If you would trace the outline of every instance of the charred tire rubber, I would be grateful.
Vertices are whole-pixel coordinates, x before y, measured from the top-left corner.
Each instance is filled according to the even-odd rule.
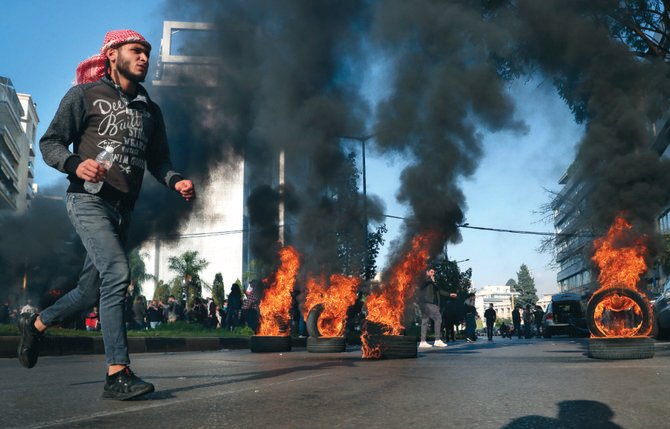
[[[606,337],[606,333],[599,328],[595,322],[594,317],[596,306],[604,299],[611,295],[618,294],[631,299],[638,305],[642,312],[642,318],[643,322],[639,329],[642,332],[652,332],[654,327],[654,316],[649,304],[645,300],[637,291],[627,288],[607,288],[599,291],[592,296],[588,303],[586,314],[586,323],[592,337]]]
[[[290,336],[263,336],[255,335],[250,338],[250,351],[256,353],[267,353],[286,352],[291,351],[291,340]]]
[[[654,339],[647,337],[629,337],[625,338],[589,338],[589,357],[597,359],[621,360],[626,359],[641,359],[652,358],[654,355]]]
[[[311,337],[311,336],[307,338],[307,351],[311,353],[337,353],[346,351],[346,346],[344,337]]]
[[[309,312],[306,321],[306,327],[309,337],[317,338],[321,336],[318,327],[318,321],[321,314],[324,308],[322,304],[318,304],[313,307]]]
[[[418,349],[418,338],[415,336],[402,336],[380,335],[370,335],[368,338],[368,346],[375,348],[380,345],[381,349],[381,359],[391,359],[416,358]]]

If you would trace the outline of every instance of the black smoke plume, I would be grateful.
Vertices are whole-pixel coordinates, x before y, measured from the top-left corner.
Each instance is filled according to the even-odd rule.
[[[495,22],[483,19],[484,10],[478,2],[439,2],[427,0],[418,2],[388,1],[375,3],[372,44],[391,60],[390,95],[379,104],[375,125],[376,141],[380,150],[387,154],[400,153],[412,161],[402,173],[397,198],[411,207],[412,215],[405,225],[405,236],[398,241],[398,249],[404,252],[411,237],[418,232],[430,230],[440,234],[442,240],[455,243],[462,239],[458,227],[465,219],[466,202],[458,181],[474,174],[482,153],[482,133],[504,130],[525,132],[525,125],[515,117],[514,103],[501,76],[499,59],[507,57],[512,53],[509,30]]]
[[[186,170],[207,172],[209,168],[235,156],[244,159],[248,190],[247,206],[250,218],[258,222],[252,236],[252,247],[260,253],[255,256],[267,261],[267,251],[276,247],[277,222],[267,213],[276,213],[280,151],[285,157],[286,189],[294,189],[299,198],[300,214],[287,218],[287,222],[297,222],[294,237],[299,248],[322,249],[328,247],[328,231],[316,237],[308,232],[328,224],[327,212],[323,211],[324,198],[336,187],[347,165],[341,136],[363,134],[365,121],[369,119],[369,112],[359,92],[358,77],[362,37],[369,23],[367,1],[333,1],[315,2],[302,0],[269,2],[255,1],[211,2],[206,1],[192,2],[185,8],[181,2],[168,2],[168,14],[180,20],[206,21],[216,26],[210,35],[185,47],[187,51],[200,53],[216,60],[211,68],[199,68],[197,72],[184,70],[178,80],[180,86],[189,86],[179,97],[163,99],[166,111],[178,106],[180,120],[172,122],[173,132],[186,136],[199,147],[195,153],[186,153],[179,159],[188,163]],[[310,258],[316,258],[318,254],[310,252]]]
[[[57,290],[61,293],[75,287],[78,275],[83,265],[85,251],[67,216],[64,198],[65,190],[59,187],[42,190],[33,201],[30,209],[24,214],[7,211],[0,212],[0,228],[2,232],[2,246],[0,246],[0,271],[2,275],[0,298],[9,300],[14,304],[22,304],[27,297],[43,307],[49,295],[48,291]],[[27,288],[23,289],[24,275]]]

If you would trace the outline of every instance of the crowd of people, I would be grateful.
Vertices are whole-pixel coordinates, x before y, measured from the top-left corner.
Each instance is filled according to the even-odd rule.
[[[421,319],[420,348],[445,347],[447,343],[456,341],[456,332],[463,326],[465,339],[469,343],[473,343],[478,340],[477,329],[477,319],[481,318],[477,311],[475,304],[476,294],[471,293],[462,301],[456,293],[450,293],[447,297],[440,296],[435,285],[434,270],[430,267],[425,274],[425,279],[417,291],[417,301]],[[492,341],[494,335],[499,334],[504,338],[511,338],[516,335],[519,339],[542,335],[544,311],[541,306],[528,304],[524,306],[517,304],[512,313],[512,326],[502,321],[496,329],[497,313],[492,302],[483,314],[486,335],[488,341]],[[426,341],[427,333],[432,322],[435,334],[435,341],[432,345]]]
[[[11,306],[9,301],[4,301],[0,307],[0,324],[16,324],[18,320],[19,315],[23,313],[35,314],[38,312],[38,308],[34,306],[32,300],[28,299],[25,304],[13,307]]]
[[[126,295],[124,302],[124,319],[127,330],[140,330],[155,329],[162,325],[181,321],[200,324],[207,328],[233,330],[238,327],[247,326],[256,332],[258,324],[258,311],[259,301],[258,290],[250,285],[243,293],[240,284],[234,283],[225,300],[217,305],[212,298],[194,297],[190,306],[185,305],[185,301],[176,299],[172,294],[165,300],[159,299],[147,300],[145,296],[141,295],[134,296],[130,293]],[[99,331],[103,328],[100,320],[99,307],[96,305],[69,320],[63,323],[63,327],[93,331]],[[28,299],[24,304],[13,308],[7,300],[0,307],[0,324],[17,324],[20,314],[38,314],[40,309],[34,305],[32,300]]]
[[[154,299],[148,302],[144,296],[127,297],[125,308],[125,320],[127,329],[134,330],[155,329],[164,324],[181,321],[198,324],[211,329],[225,329],[231,331],[238,327],[247,326],[255,332],[257,328],[259,312],[258,313],[259,299],[257,289],[250,285],[243,293],[241,285],[234,283],[226,299],[217,304],[212,298],[193,297],[191,304],[187,306],[184,301],[177,300],[175,296],[170,295],[166,301]]]

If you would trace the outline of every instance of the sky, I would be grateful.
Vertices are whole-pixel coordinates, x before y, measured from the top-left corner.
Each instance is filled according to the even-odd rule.
[[[72,84],[76,67],[80,61],[98,52],[105,34],[108,30],[130,28],[142,33],[152,44],[155,52],[151,64],[154,68],[161,36],[163,20],[179,20],[179,16],[165,16],[161,0],[122,0],[106,3],[76,0],[0,0],[3,12],[0,18],[0,75],[11,79],[17,92],[30,94],[36,104],[39,117],[38,137],[44,133],[55,112],[62,97]],[[551,193],[561,189],[557,182],[574,157],[575,147],[583,131],[574,121],[569,110],[555,92],[551,84],[537,79],[512,82],[509,88],[517,103],[518,117],[526,122],[529,131],[524,135],[508,133],[484,134],[484,156],[475,174],[463,180],[462,185],[467,201],[466,220],[471,225],[480,227],[548,232],[553,231],[553,226],[540,211],[551,199]],[[447,248],[449,257],[458,262],[462,270],[473,268],[473,286],[478,289],[488,285],[499,285],[516,276],[521,264],[526,264],[534,277],[539,295],[558,292],[556,285],[556,268],[551,265],[552,255],[539,253],[540,238],[536,236],[462,229],[463,242]],[[374,143],[370,142],[367,148],[367,193],[379,196],[385,202],[387,215],[406,216],[407,208],[396,203],[395,196],[399,174],[404,164],[402,159],[383,159],[375,154]],[[368,98],[373,101],[384,97],[385,72],[383,65],[372,68],[364,78]],[[38,150],[34,179],[43,189],[66,181],[62,174],[44,165]],[[398,234],[401,221],[388,218],[387,244],[381,253],[379,265],[383,267],[390,243]]]

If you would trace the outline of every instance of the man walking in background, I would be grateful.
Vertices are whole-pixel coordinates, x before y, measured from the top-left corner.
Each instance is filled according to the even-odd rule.
[[[78,313],[100,301],[100,318],[108,368],[103,393],[104,398],[126,400],[154,391],[153,385],[138,378],[130,369],[124,313],[124,296],[130,284],[130,269],[125,247],[131,213],[140,190],[145,169],[167,187],[176,191],[188,202],[195,197],[194,185],[172,169],[161,110],[149,97],[142,85],[148,71],[151,46],[141,34],[131,30],[117,30],[106,33],[100,53],[83,61],[76,69],[76,84],[65,95],[52,122],[39,143],[43,159],[49,165],[66,174],[70,183],[67,192],[67,212],[87,252],[83,267],[76,287],[38,315],[22,315],[19,321],[21,336],[18,352],[20,363],[28,369],[36,365],[43,331],[74,313]],[[105,167],[95,159],[103,149],[113,154],[113,165]],[[93,190],[87,183],[96,183],[105,182],[99,190]]]
[[[493,334],[494,324],[496,320],[496,312],[492,303],[490,303],[489,308],[484,311],[484,316],[486,323],[486,329],[488,341],[493,341]]]

